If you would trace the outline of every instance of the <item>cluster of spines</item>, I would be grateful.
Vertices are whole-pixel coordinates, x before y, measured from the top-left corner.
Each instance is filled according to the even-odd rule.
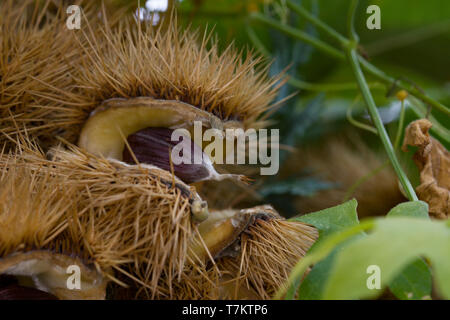
[[[111,15],[104,10],[81,3],[83,10],[80,30],[67,30],[65,12],[61,7],[53,14],[34,17],[34,11],[45,10],[45,6],[34,5],[30,0],[20,5],[12,5],[10,1],[0,7],[1,44],[0,115],[0,132],[12,134],[25,130],[41,140],[41,145],[50,145],[55,142],[54,137],[60,136],[75,144],[82,126],[90,114],[102,101],[112,98],[127,98],[146,96],[158,99],[179,100],[215,114],[224,120],[238,120],[249,126],[262,126],[262,115],[271,108],[271,103],[281,82],[280,78],[268,79],[261,58],[254,58],[249,52],[245,56],[231,46],[220,54],[216,42],[211,40],[211,33],[206,33],[200,38],[198,32],[182,31],[177,25],[175,16],[168,16],[173,22],[164,24],[165,28],[152,26],[149,21],[139,22],[134,16],[119,14]]]

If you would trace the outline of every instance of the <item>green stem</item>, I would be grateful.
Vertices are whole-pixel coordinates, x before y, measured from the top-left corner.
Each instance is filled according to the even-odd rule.
[[[343,61],[346,59],[345,55],[340,51],[320,40],[313,37],[302,31],[283,24],[278,21],[258,13],[255,13],[250,16],[255,20],[267,25],[284,33],[292,37],[305,42],[333,57]],[[358,55],[359,61],[363,69],[377,79],[390,86],[395,83],[398,87],[407,91],[419,99],[447,115],[450,115],[450,109],[439,102],[421,92],[416,88],[410,84],[405,84],[405,81],[398,81],[394,78],[389,76],[366,60],[362,57]],[[296,4],[295,4],[288,0],[287,4],[295,12],[306,19],[338,41],[344,48],[348,48],[351,41],[335,31],[329,26],[309,13],[303,8]],[[352,6],[354,5],[352,1]]]
[[[301,6],[295,3],[290,0],[286,1],[288,7],[306,20],[312,23],[320,29],[329,35],[333,38],[337,40],[340,44],[344,46],[348,43],[348,39],[347,39],[339,33],[337,32],[332,28],[310,13]]]
[[[405,113],[405,104],[403,99],[401,102],[401,110],[400,114],[398,127],[396,135],[396,137],[394,145],[394,149],[397,150],[399,146],[403,130],[404,121]]]
[[[359,38],[354,28],[354,23],[356,10],[358,5],[358,0],[352,0],[349,9],[349,14],[347,20],[347,28],[349,37],[353,42],[357,43],[359,40]]]
[[[431,25],[427,25],[416,29],[410,30],[409,29],[403,33],[397,34],[390,37],[380,39],[365,46],[368,52],[370,52],[372,56],[378,55],[398,48],[402,48],[426,40],[444,33],[447,33],[450,28],[450,20],[443,21],[437,22]]]
[[[369,113],[381,139],[385,150],[402,186],[409,200],[413,201],[417,201],[418,199],[412,186],[406,175],[401,167],[395,154],[395,152],[388,135],[385,129],[372,96],[366,82],[364,75],[361,70],[358,59],[358,56],[355,49],[353,48],[348,50],[348,58],[352,69],[354,73],[364,99],[367,105]]]
[[[275,19],[269,18],[259,13],[252,13],[251,18],[264,24],[280,31],[294,38],[309,44],[318,49],[336,58],[343,60],[345,57],[343,53],[333,47],[322,41],[316,38],[311,36],[305,32],[281,23]]]
[[[374,124],[379,134],[390,161],[394,169],[405,192],[410,200],[417,200],[417,197],[411,184],[401,167],[395,155],[395,151],[384,127],[363,73],[361,67],[366,71],[376,78],[389,85],[395,84],[400,88],[404,89],[424,102],[432,106],[450,116],[450,109],[419,91],[418,89],[411,85],[407,85],[402,81],[397,81],[374,66],[357,54],[356,50],[358,38],[353,25],[356,9],[358,4],[358,0],[352,0],[349,13],[348,25],[349,35],[351,40],[347,39],[335,31],[330,27],[312,15],[300,6],[294,4],[291,0],[287,0],[288,6],[294,11],[299,14],[338,41],[343,47],[350,62],[352,68]],[[326,53],[340,60],[345,60],[345,54],[324,42],[301,31],[260,14],[253,14],[252,17],[261,22],[290,36],[305,42]]]
[[[397,81],[397,87],[405,90],[422,101],[428,104],[447,115],[450,115],[450,110],[445,106],[439,102],[433,99],[421,92],[416,88],[410,84],[406,84],[402,81]],[[359,61],[364,70],[368,72],[373,76],[379,80],[389,85],[393,85],[397,80],[389,76],[382,71],[377,68],[362,57],[358,56]]]
[[[450,130],[441,124],[433,115],[429,115],[428,118],[433,124],[430,130],[433,134],[435,136],[446,142],[446,143],[450,144]],[[426,107],[421,104],[421,101],[413,97],[408,98],[410,108],[415,114],[419,118],[426,118],[427,112]]]
[[[356,104],[359,99],[360,95],[358,95],[357,99],[355,99],[354,103],[353,103],[347,108],[347,112],[346,117],[347,115],[347,120],[354,126],[359,128],[370,132],[376,134],[374,135],[378,135],[378,131],[374,128],[371,126],[360,122],[353,118],[352,113],[353,106]]]
[[[345,91],[356,90],[360,89],[359,88],[356,82],[334,83],[312,83],[304,81],[292,77],[288,79],[288,83],[293,86],[300,89],[304,90],[313,91]],[[373,82],[368,84],[371,89],[383,89],[386,87],[382,83],[378,82]]]

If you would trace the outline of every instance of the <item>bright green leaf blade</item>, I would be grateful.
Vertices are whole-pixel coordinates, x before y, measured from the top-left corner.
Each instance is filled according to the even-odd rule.
[[[426,202],[420,201],[411,201],[409,202],[401,203],[390,210],[388,214],[386,215],[389,217],[398,217],[403,216],[408,217],[427,218],[429,217],[428,212],[428,205]]]
[[[299,290],[298,300],[317,300],[321,299],[327,280],[329,276],[329,271],[332,267],[335,258],[336,250],[334,250],[330,255],[323,260],[316,264],[301,283]]]
[[[357,213],[357,200],[351,200],[340,205],[313,213],[308,214],[295,219],[295,220],[310,224],[317,228],[320,234],[319,239],[316,244],[320,242],[329,235],[345,228],[359,224]],[[332,265],[335,251],[332,252],[327,258],[315,265],[305,278],[301,283],[299,291],[299,299],[305,300],[320,299],[327,279],[329,276],[329,271]]]
[[[319,241],[323,240],[323,238],[335,232],[351,226],[353,226],[359,223],[357,213],[357,201],[354,199],[337,206],[329,208],[292,219],[292,220],[299,221],[312,225],[318,229],[320,233]]]
[[[390,291],[399,299],[406,300],[421,300],[430,298],[432,287],[432,278],[430,269],[426,263],[421,259],[418,259],[409,265],[393,280],[389,286]]]
[[[420,258],[407,266],[390,284],[389,288],[394,295],[399,299],[406,300],[415,300],[430,297],[432,288],[432,280],[431,271],[427,264]],[[429,218],[428,213],[428,204],[422,201],[414,201],[402,203],[391,209],[387,216],[390,217],[399,217],[401,216],[423,218]]]
[[[385,287],[411,262],[421,256],[429,258],[433,267],[437,285],[443,298],[450,298],[450,254],[450,231],[445,222],[439,222],[414,218],[392,217],[388,219],[376,219],[373,232],[367,236],[353,241],[338,252],[334,266],[324,292],[324,299],[353,299],[374,297],[380,294],[381,290],[368,288],[367,284],[370,274],[366,272],[370,266],[378,266],[381,273],[381,289]]]

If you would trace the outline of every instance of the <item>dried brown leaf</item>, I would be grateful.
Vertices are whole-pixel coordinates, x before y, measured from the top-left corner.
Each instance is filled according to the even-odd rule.
[[[419,198],[429,204],[430,215],[440,219],[450,218],[450,154],[440,142],[430,136],[429,133],[432,123],[426,119],[421,119],[411,123],[406,129],[404,142],[402,147],[403,151],[407,151],[407,146],[413,146],[418,148],[413,158],[420,171],[420,177],[421,183],[416,189]]]

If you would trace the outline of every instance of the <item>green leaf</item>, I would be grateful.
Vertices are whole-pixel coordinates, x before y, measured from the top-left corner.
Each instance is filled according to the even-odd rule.
[[[410,264],[390,283],[389,288],[392,293],[399,299],[406,300],[416,300],[430,298],[432,287],[432,278],[429,266],[421,259],[418,259],[411,264]]]
[[[291,290],[295,286],[295,290],[297,289],[299,281],[310,266],[315,265],[326,258],[338,246],[346,241],[349,241],[352,237],[361,236],[366,231],[374,227],[374,219],[366,219],[365,221],[359,224],[346,228],[339,232],[335,232],[327,237],[317,245],[316,250],[310,251],[308,253],[304,258],[299,260],[292,270],[286,283],[282,286],[279,289],[274,296],[275,299],[279,299],[284,296],[287,299],[293,299],[294,294],[288,294],[296,291]]]
[[[430,295],[431,291],[431,274],[429,268],[422,259],[416,259],[414,262],[406,266],[403,270],[390,284],[390,290],[400,299],[421,299]],[[320,235],[318,243],[323,241],[327,236],[358,224],[356,209],[357,203],[353,200],[336,207],[330,208],[314,213],[303,216],[295,219],[313,225],[319,229]],[[316,264],[302,282],[299,291],[299,299],[318,299],[322,298],[325,286],[331,272],[336,254],[340,249],[356,239],[360,239],[360,236],[355,236],[340,244],[324,259]],[[410,216],[408,217],[424,218],[428,218],[428,205],[424,202],[420,201],[403,203],[396,206],[388,213],[388,217]]]
[[[320,234],[319,240],[316,244],[327,236],[335,232],[351,226],[357,225],[359,223],[357,213],[357,201],[354,199],[337,206],[329,208],[316,212],[291,219],[293,220],[303,222],[311,225],[317,228]]]
[[[301,283],[299,290],[298,300],[317,300],[321,299],[326,282],[329,276],[329,272],[332,267],[333,263],[337,249],[337,247],[332,253],[323,260],[316,264]]]
[[[314,226],[318,229],[320,234],[319,239],[315,245],[331,234],[339,231],[345,228],[359,224],[356,208],[357,208],[357,200],[352,200],[340,205],[296,218],[295,220],[310,224]],[[299,299],[304,300],[311,300],[320,299],[334,259],[335,254],[339,247],[338,247],[326,258],[315,265],[305,278],[301,283],[299,291]]]
[[[418,259],[410,264],[390,283],[389,288],[392,293],[399,299],[406,300],[413,300],[422,299],[431,295],[432,285],[432,278],[431,271],[427,264],[422,259]],[[387,216],[390,217],[397,217],[401,216],[421,218],[429,218],[428,213],[428,204],[422,201],[415,201],[402,203],[391,209]]]
[[[435,221],[406,217],[388,217],[374,220],[373,231],[368,235],[355,240],[338,251],[331,273],[324,290],[324,299],[346,299],[369,298],[379,295],[381,290],[367,288],[367,281],[370,275],[367,271],[368,267],[374,265],[380,267],[381,277],[381,289],[387,286],[410,263],[419,257],[423,256],[429,259],[433,269],[438,290],[444,298],[450,298],[450,257],[450,229],[445,221]]]
[[[429,218],[428,211],[428,205],[426,202],[420,201],[411,201],[409,202],[401,203],[390,210],[388,214],[386,215],[389,217],[398,217],[403,216],[407,217],[428,218]]]

